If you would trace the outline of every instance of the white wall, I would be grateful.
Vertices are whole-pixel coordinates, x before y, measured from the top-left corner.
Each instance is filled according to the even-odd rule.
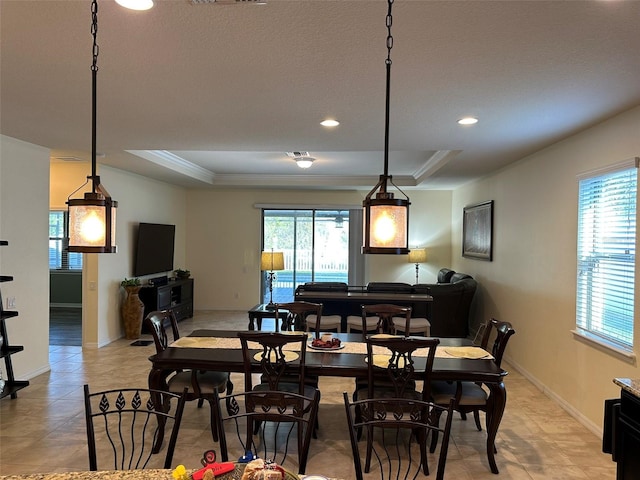
[[[11,357],[16,379],[29,379],[48,370],[49,316],[48,225],[49,150],[4,136],[0,136],[0,239],[9,241],[9,245],[0,247],[0,274],[14,276],[14,281],[0,284],[3,300],[9,297],[15,297],[19,316],[5,321],[11,344],[24,345],[25,350]],[[4,372],[4,360],[0,364]]]
[[[200,310],[245,310],[260,302],[260,278],[259,261],[261,246],[261,212],[255,204],[321,205],[353,205],[360,208],[366,192],[353,191],[276,190],[260,189],[226,189],[222,190],[192,190],[188,191],[187,226],[187,268],[191,270],[195,288],[195,309]],[[437,270],[450,264],[451,258],[449,221],[451,208],[451,193],[438,191],[430,192],[409,191],[411,204],[410,217],[410,245],[427,247],[429,256],[428,263],[421,266],[420,282],[435,282]],[[415,282],[415,265],[407,263],[407,256],[385,255],[368,255],[367,259],[369,275],[364,281],[397,281],[411,284]]]
[[[455,191],[453,196],[452,227],[453,269],[473,275],[479,281],[478,312],[483,319],[494,317],[512,322],[517,332],[511,340],[506,353],[507,360],[545,390],[598,434],[602,426],[604,399],[619,396],[619,388],[612,383],[614,377],[640,378],[637,362],[630,363],[613,354],[576,339],[571,332],[575,325],[577,203],[577,174],[640,155],[640,106],[528,157],[496,174]],[[494,261],[488,262],[461,258],[462,212],[464,205],[494,199]],[[635,322],[635,354],[640,353],[640,322]],[[640,310],[640,296],[636,295],[636,315]]]

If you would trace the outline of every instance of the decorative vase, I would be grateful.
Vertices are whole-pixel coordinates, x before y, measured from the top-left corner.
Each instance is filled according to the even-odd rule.
[[[121,311],[125,332],[125,339],[137,339],[140,337],[144,312],[144,305],[139,296],[140,286],[126,286],[125,289],[127,293],[127,296],[121,307]]]

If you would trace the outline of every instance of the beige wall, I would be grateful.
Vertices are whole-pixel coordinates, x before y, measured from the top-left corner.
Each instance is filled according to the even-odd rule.
[[[16,379],[27,379],[49,370],[48,353],[49,331],[48,209],[49,167],[49,150],[0,135],[0,239],[9,241],[9,245],[0,247],[0,274],[14,276],[14,281],[0,284],[3,300],[9,297],[15,297],[19,316],[6,320],[9,339],[12,345],[24,345],[24,351],[11,356]],[[4,361],[0,361],[0,365],[4,373]]]
[[[453,265],[455,270],[471,274],[479,280],[478,311],[482,318],[496,317],[513,323],[517,333],[510,341],[506,356],[509,362],[596,432],[602,428],[603,399],[619,396],[619,389],[611,382],[614,377],[640,378],[637,362],[630,363],[613,354],[574,338],[571,331],[575,326],[577,203],[577,174],[640,155],[640,108],[636,108],[539,152],[496,174],[455,191],[453,197],[452,224]],[[460,256],[462,210],[465,205],[494,199],[494,262],[475,261]],[[635,322],[635,354],[640,353],[640,322]],[[640,311],[640,302],[636,300],[636,313]]]
[[[261,245],[261,210],[255,204],[344,206],[351,205],[360,208],[366,192],[350,191],[281,190],[253,189],[241,190],[230,189],[226,190],[192,190],[188,192],[187,224],[187,268],[191,270],[195,286],[195,308],[201,310],[245,310],[260,302],[260,279],[259,260]],[[429,256],[428,263],[421,266],[420,282],[435,281],[437,270],[443,266],[449,266],[451,259],[449,222],[451,207],[451,193],[439,191],[410,191],[411,206],[410,215],[410,245],[427,247]],[[407,256],[369,255],[367,259],[367,281],[394,281],[415,283],[415,265],[407,263]]]

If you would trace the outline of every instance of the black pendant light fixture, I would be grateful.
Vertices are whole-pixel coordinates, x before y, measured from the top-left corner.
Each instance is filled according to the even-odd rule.
[[[92,165],[91,176],[87,176],[87,182],[72,193],[67,200],[68,212],[69,251],[85,253],[115,253],[117,249],[115,242],[115,234],[117,201],[113,200],[105,188],[100,182],[100,178],[96,173],[96,118],[97,96],[97,61],[99,50],[97,43],[97,21],[98,7],[97,0],[92,0],[91,6],[92,18],[91,32],[93,37],[92,90],[92,142],[91,161]],[[73,195],[86,186],[91,181],[91,192],[86,192],[83,198],[77,199],[70,199]]]
[[[395,0],[388,0],[388,12],[386,18],[388,55],[386,61],[386,98],[385,121],[384,172],[380,177],[379,181],[363,200],[364,218],[364,229],[362,253],[367,254],[409,254],[408,237],[409,199],[392,181],[392,176],[388,175],[389,152],[390,85],[391,61],[391,50],[393,46],[393,38],[391,34],[392,18],[392,6]],[[392,185],[406,198],[402,199],[395,199],[393,193],[387,190],[388,183]]]

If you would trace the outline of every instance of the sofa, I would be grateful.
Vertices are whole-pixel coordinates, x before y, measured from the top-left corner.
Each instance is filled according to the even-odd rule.
[[[444,268],[438,272],[437,283],[412,285],[399,282],[370,282],[364,287],[355,287],[339,282],[310,282],[299,286],[296,290],[295,298],[324,304],[323,314],[342,315],[344,324],[348,315],[358,315],[362,304],[381,303],[394,303],[413,307],[412,316],[416,318],[427,318],[431,325],[431,335],[441,337],[467,337],[469,333],[469,313],[477,285],[476,281],[469,275]],[[428,294],[433,297],[433,302],[410,298],[410,295]],[[357,294],[368,294],[367,298]]]
[[[477,282],[470,275],[443,268],[438,272],[437,283],[429,284],[417,284],[413,286],[414,293],[427,293],[433,297],[428,318],[431,324],[431,335],[445,337],[465,337],[469,336],[470,310],[477,287]]]

